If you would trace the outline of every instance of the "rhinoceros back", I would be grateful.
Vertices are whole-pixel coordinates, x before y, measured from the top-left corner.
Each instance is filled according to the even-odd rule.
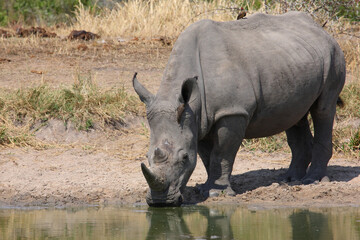
[[[227,22],[217,22],[209,20],[203,20],[193,24],[180,35],[169,60],[162,84],[165,88],[158,90],[165,96],[169,96],[167,88],[179,89],[183,78],[188,74],[190,78],[195,75],[199,76],[200,87],[203,91],[203,106],[206,110],[208,131],[214,122],[227,115],[243,115],[248,118],[246,137],[258,137],[271,135],[285,130],[295,124],[307,113],[312,105],[328,85],[341,85],[341,83],[332,83],[344,78],[338,75],[344,75],[345,64],[342,52],[335,40],[330,36],[305,13],[297,12],[290,12],[284,15],[274,16],[263,14],[255,14],[245,19]],[[338,76],[330,76],[331,70]]]

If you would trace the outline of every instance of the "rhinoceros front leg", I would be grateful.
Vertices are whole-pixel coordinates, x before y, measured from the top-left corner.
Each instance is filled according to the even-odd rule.
[[[296,181],[300,180],[305,176],[307,168],[311,160],[312,156],[313,136],[312,136],[307,118],[307,113],[298,123],[286,131],[287,141],[292,153],[292,158],[291,163],[288,170],[285,175],[281,177],[281,180],[286,181]]]
[[[202,140],[198,143],[198,153],[204,165],[208,175],[209,175],[210,164],[210,160],[211,152],[213,147],[213,143],[212,139],[208,136],[208,137]]]
[[[226,192],[227,195],[235,196],[235,194],[230,185],[230,177],[232,170],[235,157],[240,146],[245,132],[244,130],[246,126],[246,117],[232,116],[230,117],[225,117],[219,120],[215,125],[212,131],[205,141],[201,142],[199,145],[199,153],[207,170],[208,176],[208,180],[201,188],[202,193],[211,197],[217,196],[222,192]]]

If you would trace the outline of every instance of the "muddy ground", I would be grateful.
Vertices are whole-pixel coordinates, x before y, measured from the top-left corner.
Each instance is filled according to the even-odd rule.
[[[148,144],[148,132],[145,119],[129,117],[127,126],[121,132],[110,129],[104,131],[96,130],[88,132],[80,132],[71,127],[65,128],[61,122],[52,120],[36,133],[37,139],[53,145],[47,149],[39,150],[31,148],[0,148],[0,206],[64,206],[84,204],[125,204],[144,203],[147,185],[140,168],[140,162],[146,162],[145,155]],[[74,76],[79,73],[90,74],[100,86],[107,88],[124,86],[130,94],[135,94],[131,86],[131,79],[134,72],[138,72],[138,79],[153,92],[158,88],[164,68],[171,50],[171,46],[164,45],[160,42],[141,43],[117,41],[70,42],[66,41],[54,44],[49,40],[42,40],[35,46],[20,44],[12,46],[9,42],[2,42],[0,46],[0,59],[7,59],[0,62],[0,87],[13,89],[35,85],[45,82],[52,86],[71,85],[74,81]],[[240,150],[237,156],[231,180],[233,187],[237,194],[235,197],[220,197],[202,200],[195,185],[203,183],[206,179],[206,173],[200,159],[188,185],[185,196],[188,203],[199,203],[230,202],[240,204],[248,204],[274,206],[307,206],[360,205],[360,166],[359,159],[337,155],[331,159],[328,170],[329,182],[322,182],[305,186],[298,183],[285,184],[278,181],[279,176],[285,172],[290,162],[290,152],[263,153]]]

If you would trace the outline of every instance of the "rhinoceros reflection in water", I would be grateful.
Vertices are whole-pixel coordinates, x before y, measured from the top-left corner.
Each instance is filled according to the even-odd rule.
[[[294,239],[298,240],[319,239],[334,239],[334,236],[344,237],[344,239],[357,239],[360,233],[354,232],[354,223],[348,215],[351,210],[348,209],[340,214],[335,214],[341,210],[331,209],[319,209],[315,211],[295,209],[256,209],[258,208],[251,209],[228,205],[221,207],[194,206],[192,211],[191,207],[179,208],[151,208],[147,213],[147,219],[150,225],[146,239],[253,239]],[[339,222],[342,227],[339,228]]]
[[[218,239],[234,239],[230,222],[231,217],[237,207],[227,207],[225,211],[220,211],[217,209],[211,209],[205,206],[199,206],[193,211],[185,210],[181,208],[162,208],[150,209],[147,215],[148,220],[150,224],[149,230],[147,235],[147,239]],[[200,213],[207,220],[206,231],[204,232],[205,236],[197,236],[192,232],[190,231],[188,226],[184,219],[187,215],[191,215],[195,213]],[[204,228],[204,226],[200,226],[201,223],[197,222],[199,227]]]
[[[142,164],[142,170],[150,188],[147,197],[148,204],[152,206],[177,206],[182,204],[182,193],[196,165],[197,152],[199,154],[206,168],[208,179],[201,189],[204,195],[215,196],[222,192],[232,195],[236,194],[230,186],[230,178],[236,154],[244,138],[266,137],[286,130],[287,140],[292,152],[291,164],[283,179],[287,181],[301,180],[305,185],[322,179],[325,175],[328,162],[332,155],[332,126],[339,94],[343,87],[345,79],[345,62],[343,53],[336,41],[319,26],[306,13],[290,12],[279,16],[255,14],[241,21],[219,22],[203,20],[193,24],[182,33],[175,44],[166,67],[161,84],[155,97],[137,79],[135,73],[132,85],[142,101],[146,104],[147,116],[150,128],[150,144],[148,154],[149,168]],[[307,118],[310,111],[314,125],[314,136],[312,136]]]
[[[328,216],[321,213],[314,212],[307,210],[303,210],[292,213],[289,217],[292,227],[292,240],[301,240],[316,239],[321,240],[334,239],[333,234],[329,225],[329,221]]]

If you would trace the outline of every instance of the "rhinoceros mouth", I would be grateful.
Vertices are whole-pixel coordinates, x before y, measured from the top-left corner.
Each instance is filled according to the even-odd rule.
[[[157,192],[150,189],[147,195],[146,200],[148,205],[152,207],[175,207],[180,206],[183,202],[183,198],[180,192],[178,191],[177,191],[173,193],[169,193],[168,191],[164,192]]]
[[[163,177],[160,177],[155,174],[142,163],[141,168],[147,182],[150,188],[147,195],[146,200],[149,206],[159,207],[174,206],[179,206],[182,204],[183,200],[181,193],[178,188],[170,186],[168,182],[165,181]]]

